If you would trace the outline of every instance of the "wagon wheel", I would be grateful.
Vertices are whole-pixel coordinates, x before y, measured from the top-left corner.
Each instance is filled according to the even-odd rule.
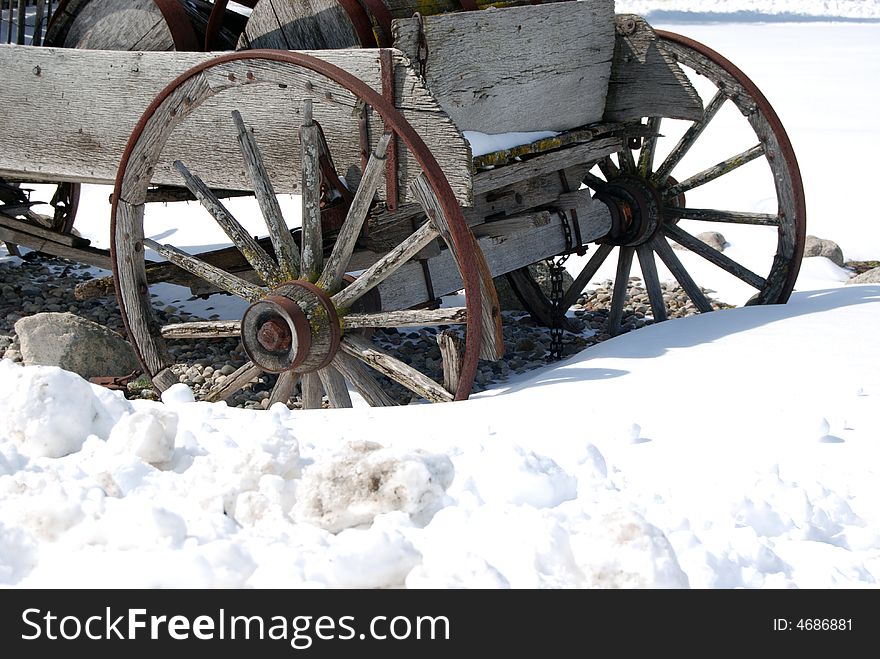
[[[725,58],[705,46],[680,35],[657,30],[659,47],[672,54],[693,81],[704,100],[703,118],[686,125],[658,117],[648,118],[647,123],[658,135],[599,162],[583,181],[611,210],[612,231],[591,250],[592,255],[560,301],[563,314],[572,305],[616,250],[617,264],[610,304],[608,330],[611,336],[620,332],[634,257],[638,258],[654,322],[665,320],[670,314],[657,270],[656,254],[700,313],[717,308],[695,280],[694,268],[708,263],[747,285],[747,304],[785,303],[793,290],[804,249],[806,213],[802,182],[792,146],[772,106],[749,78]],[[763,264],[749,267],[696,238],[695,233],[716,227],[757,238],[766,233],[767,255]],[[726,183],[761,186],[776,198],[761,213],[752,208],[715,208],[710,199],[701,199],[700,207],[692,207],[693,201]],[[533,281],[526,268],[510,274],[508,280],[521,299],[529,300],[529,310],[537,319],[553,318],[554,307]],[[705,131],[719,112],[726,112],[742,139],[741,153],[707,149],[713,144]],[[703,148],[701,167],[684,157]],[[685,249],[680,260],[670,241]],[[736,179],[747,172],[750,178]]]
[[[291,401],[300,381],[303,408],[321,407],[325,391],[331,407],[350,407],[349,384],[371,405],[383,406],[397,404],[378,383],[383,377],[393,380],[417,396],[434,402],[464,399],[470,394],[480,350],[480,277],[475,264],[477,248],[442,170],[415,130],[392,105],[356,77],[328,63],[302,53],[265,51],[228,54],[193,68],[164,89],[139,122],[123,155],[113,196],[111,252],[117,296],[125,324],[141,365],[161,392],[179,380],[168,341],[183,338],[209,339],[238,336],[250,360],[203,398],[214,401],[226,399],[264,373],[278,373],[269,402]],[[173,163],[186,184],[252,267],[250,279],[240,272],[230,272],[179,249],[144,237],[144,208],[149,179],[172,132],[204,101],[226,90],[264,83],[264,89],[287,88],[296,80],[302,88],[300,143],[303,223],[300,245],[296,244],[279,207],[260,149],[238,111],[232,113],[238,144],[270,238],[272,256],[257,243],[219,201],[197,175],[178,160]],[[322,246],[320,211],[319,118],[338,96],[337,89],[349,92],[379,114],[389,132],[377,139],[348,213],[326,260]],[[346,268],[375,193],[383,180],[384,154],[392,134],[423,171],[410,187],[425,208],[427,218],[403,241],[364,270],[353,283],[343,287]],[[356,313],[357,302],[437,238],[442,236],[454,254],[464,286],[467,307],[369,313]],[[193,276],[248,303],[240,317],[212,322],[188,322],[159,325],[154,314],[145,269],[145,250],[153,251]],[[463,356],[450,367],[460,369],[456,386],[442,386],[423,373],[379,348],[364,335],[362,328],[441,325],[465,324],[466,340]],[[353,134],[357,136],[357,117],[351,116]]]

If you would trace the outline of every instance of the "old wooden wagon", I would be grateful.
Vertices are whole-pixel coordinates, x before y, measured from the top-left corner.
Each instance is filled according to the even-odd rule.
[[[637,256],[655,323],[668,317],[655,257],[663,263],[701,313],[714,307],[670,241],[754,289],[749,304],[785,303],[793,288],[803,250],[806,207],[795,155],[779,119],[762,93],[737,67],[707,47],[679,35],[654,30],[638,15],[615,15],[613,0],[532,4],[467,0],[259,0],[246,22],[223,2],[72,0],[62,3],[47,34],[51,48],[0,46],[5,82],[0,138],[0,175],[8,180],[59,184],[114,183],[110,253],[95,249],[71,232],[70,222],[43,226],[28,213],[0,207],[0,239],[112,269],[115,289],[131,341],[145,372],[160,391],[179,381],[174,341],[238,336],[250,360],[204,397],[220,401],[264,373],[278,374],[270,402],[297,400],[306,408],[350,406],[349,385],[373,406],[396,403],[377,382],[386,376],[429,402],[467,398],[480,359],[498,359],[504,348],[494,278],[504,274],[536,320],[556,327],[605,261],[617,263],[608,316],[612,334],[621,324],[633,262]],[[145,230],[145,221],[180,199],[198,199],[227,234],[232,246],[189,254]],[[248,301],[241,318],[160,324],[152,309],[151,284],[171,281],[200,294],[222,292]],[[435,380],[372,342],[372,328],[438,326],[444,376]],[[762,269],[738,261],[698,239],[688,222],[710,222],[765,234],[771,243]],[[764,212],[691,203],[701,190],[742,170],[750,169],[749,183],[769,190]],[[527,265],[588,250],[584,268],[565,291],[559,287],[559,267],[550,293],[536,285]],[[748,148],[731,153],[702,139],[715,116],[726,112],[738,117]],[[264,236],[252,236],[223,204],[224,197],[253,194],[266,224]],[[527,137],[475,155],[477,136],[514,133]],[[283,216],[277,194],[301,195],[300,227]],[[686,170],[687,154],[702,150],[710,165]],[[463,291],[464,307],[444,306],[442,297]],[[21,130],[38,111],[47,119],[35,130]]]

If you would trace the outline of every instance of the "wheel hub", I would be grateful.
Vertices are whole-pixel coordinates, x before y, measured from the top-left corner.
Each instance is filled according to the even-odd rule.
[[[331,300],[322,290],[310,282],[298,280],[283,284],[273,290],[265,297],[251,304],[243,315],[241,329],[241,340],[246,353],[253,363],[265,371],[275,373],[291,370],[301,373],[317,370],[329,364],[339,347],[341,332],[338,316]]]
[[[612,228],[601,242],[618,246],[638,246],[652,239],[661,224],[660,198],[655,188],[642,178],[628,174],[624,174],[613,179],[605,185],[595,194],[595,198],[606,204],[611,212]]]

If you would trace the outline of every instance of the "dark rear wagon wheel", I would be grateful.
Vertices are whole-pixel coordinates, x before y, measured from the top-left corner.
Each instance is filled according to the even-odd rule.
[[[612,211],[612,232],[590,248],[590,258],[562,298],[561,309],[571,308],[605,263],[617,262],[608,314],[608,333],[620,333],[634,261],[638,260],[654,323],[670,316],[657,265],[662,263],[700,313],[720,307],[700,285],[698,271],[704,262],[746,285],[751,292],[742,301],[746,304],[786,303],[794,287],[803,254],[806,229],[806,209],[800,173],[790,140],[772,106],[752,81],[732,63],[708,47],[677,34],[657,30],[658,46],[677,60],[703,98],[704,114],[697,122],[682,122],[652,116],[645,121],[656,135],[597,163],[582,182]],[[713,229],[764,241],[766,255],[762,264],[745,264],[698,239],[696,234]],[[720,189],[728,200],[737,197],[729,191],[740,189],[745,199],[754,188],[768,191],[758,210],[744,201],[740,207],[714,204],[712,195]],[[537,319],[552,317],[553,304],[545,296],[536,298],[532,290],[530,311]],[[516,291],[528,285],[526,269],[507,277]],[[738,147],[728,152],[729,130],[736,134]],[[723,120],[724,129],[710,130]]]

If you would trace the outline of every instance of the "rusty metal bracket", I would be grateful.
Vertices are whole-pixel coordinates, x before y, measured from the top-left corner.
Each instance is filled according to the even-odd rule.
[[[367,48],[372,48],[380,45],[378,41],[369,16],[361,3],[356,0],[337,0],[339,5],[345,10],[354,28],[362,47]]]
[[[385,132],[391,132],[392,136],[386,154],[386,205],[389,210],[396,210],[398,205],[398,163],[396,138],[390,125],[385,121]],[[396,97],[394,85],[395,70],[392,58],[392,50],[382,48],[380,52],[380,59],[382,90],[382,95],[387,103],[396,108]]]

